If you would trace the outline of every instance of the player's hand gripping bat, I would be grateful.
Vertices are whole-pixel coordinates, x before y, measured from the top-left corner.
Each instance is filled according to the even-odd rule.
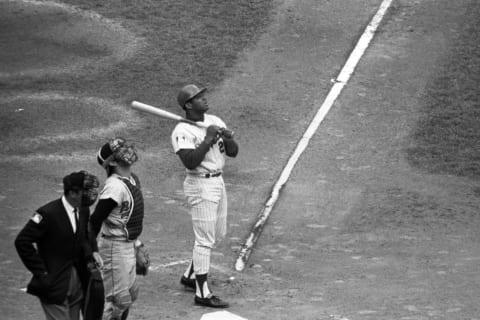
[[[131,104],[132,108],[151,114],[164,118],[180,122],[188,123],[203,128],[207,128],[208,126],[201,123],[198,123],[187,119],[181,116],[165,110],[146,104],[134,100]],[[233,138],[234,132],[231,130],[222,127],[219,131],[219,135],[228,139]]]

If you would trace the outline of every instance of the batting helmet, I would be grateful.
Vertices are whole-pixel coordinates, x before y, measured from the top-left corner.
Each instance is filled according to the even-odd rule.
[[[179,104],[182,108],[184,108],[186,103],[192,99],[196,96],[206,91],[208,89],[204,88],[199,88],[195,85],[191,84],[183,87],[180,91],[177,96],[177,100]]]

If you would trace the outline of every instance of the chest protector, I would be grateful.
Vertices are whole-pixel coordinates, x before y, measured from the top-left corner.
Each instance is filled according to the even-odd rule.
[[[144,202],[139,180],[136,175],[132,174],[132,175],[137,185],[133,185],[127,178],[119,178],[127,187],[130,193],[132,200],[132,204],[129,216],[126,225],[127,236],[128,240],[134,240],[138,238],[141,233],[143,228],[144,206]]]

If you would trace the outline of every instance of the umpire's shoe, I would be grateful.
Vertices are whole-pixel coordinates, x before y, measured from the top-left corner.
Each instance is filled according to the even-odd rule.
[[[186,287],[194,290],[196,289],[196,281],[195,279],[191,279],[187,278],[184,276],[182,276],[180,280],[180,283]]]
[[[208,296],[210,297],[203,298],[196,296],[195,297],[195,304],[198,305],[216,308],[228,308],[229,304],[218,297],[213,295]]]

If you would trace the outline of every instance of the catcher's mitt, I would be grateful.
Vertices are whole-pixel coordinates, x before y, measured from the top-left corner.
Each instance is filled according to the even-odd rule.
[[[149,255],[143,243],[137,240],[137,242],[135,245],[136,267],[136,274],[145,276],[148,272],[150,264],[150,260]]]

